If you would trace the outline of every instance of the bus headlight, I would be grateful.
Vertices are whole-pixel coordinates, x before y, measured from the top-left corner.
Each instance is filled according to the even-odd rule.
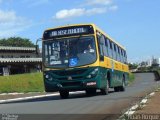
[[[98,68],[95,68],[91,73],[91,75],[93,75],[97,74],[98,70]]]
[[[98,68],[95,68],[87,77],[88,79],[96,76],[98,72]]]
[[[45,75],[45,78],[50,81],[54,80],[53,79],[50,75],[46,74],[48,75]]]
[[[49,75],[45,75],[45,78],[48,79],[49,77]]]
[[[92,77],[93,76],[89,75],[87,77],[88,79]]]

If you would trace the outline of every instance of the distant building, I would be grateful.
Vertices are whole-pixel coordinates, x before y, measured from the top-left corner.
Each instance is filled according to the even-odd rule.
[[[147,61],[147,67],[148,67],[152,66],[152,60],[150,59],[148,60]]]
[[[160,58],[152,58],[152,66],[156,67],[160,67]]]
[[[13,74],[27,73],[41,71],[42,64],[42,60],[41,55],[39,52],[37,55],[36,50],[36,48],[28,47],[12,47],[0,46],[0,75],[4,75],[4,76],[8,75]]]

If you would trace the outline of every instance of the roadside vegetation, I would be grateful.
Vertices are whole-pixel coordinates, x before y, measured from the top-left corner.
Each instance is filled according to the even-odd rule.
[[[21,74],[6,76],[0,76],[0,93],[11,93],[16,92],[20,93],[25,92],[23,93],[32,92],[44,92],[43,76],[42,73],[30,73],[26,74]],[[127,83],[131,84],[133,82],[135,78],[133,73],[129,73],[129,82]]]
[[[42,73],[31,73],[27,74],[20,74],[16,75],[4,76],[0,76],[0,93],[4,93],[17,92],[43,92],[44,90],[43,80]]]
[[[9,37],[11,38],[6,38],[0,39],[0,46],[8,46],[21,47],[35,47],[35,46],[31,41],[30,39],[18,37]]]
[[[128,84],[134,83],[132,82],[136,79],[135,78],[134,74],[130,72],[129,75],[129,79]]]

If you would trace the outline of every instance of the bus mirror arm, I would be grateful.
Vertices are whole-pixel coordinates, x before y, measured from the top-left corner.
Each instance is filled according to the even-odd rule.
[[[38,42],[43,40],[41,39],[43,38],[40,38],[36,40],[36,54],[40,53],[39,52],[39,47]]]

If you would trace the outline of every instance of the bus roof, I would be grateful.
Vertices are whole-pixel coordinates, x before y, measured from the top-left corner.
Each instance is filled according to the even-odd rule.
[[[117,42],[111,37],[97,26],[94,24],[92,24],[95,28],[97,30],[107,37],[108,38],[113,42],[123,49],[125,50],[124,46],[121,45]]]
[[[112,38],[102,30],[94,24],[92,23],[88,24],[71,24],[70,26],[70,24],[63,26],[56,27],[52,28],[49,28],[45,31],[50,30],[52,30],[60,28],[68,27],[77,26],[85,25],[89,25],[93,26],[94,29],[99,31],[100,32],[108,38],[113,42],[123,49],[125,50],[124,46],[121,45]]]

